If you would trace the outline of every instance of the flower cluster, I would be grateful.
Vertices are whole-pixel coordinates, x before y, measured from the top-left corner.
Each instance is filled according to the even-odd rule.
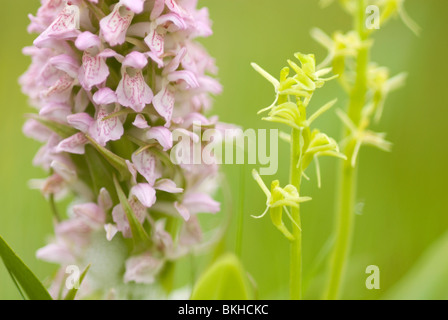
[[[386,134],[369,131],[372,121],[379,122],[383,113],[384,103],[389,93],[402,86],[406,78],[406,74],[402,73],[392,77],[390,76],[388,68],[379,66],[375,63],[371,62],[367,65],[365,87],[368,91],[367,100],[360,114],[360,118],[354,121],[349,115],[341,110],[337,110],[337,114],[342,121],[347,130],[348,134],[341,143],[342,146],[352,145],[353,152],[350,157],[351,166],[355,166],[361,145],[370,145],[385,151],[390,151],[392,144],[385,139]],[[363,30],[364,36],[362,40],[360,33],[353,30],[345,33],[336,31],[331,38],[318,28],[314,28],[311,32],[312,37],[328,51],[327,56],[319,67],[332,66],[334,72],[339,75],[340,83],[347,93],[352,94],[358,90],[357,67],[357,59],[361,51],[368,52],[373,45],[373,41],[368,35],[374,30]],[[420,32],[417,24],[408,17],[404,9],[404,0],[372,0],[365,1],[365,5],[377,5],[381,13],[380,22],[384,23],[395,15],[399,15],[408,27],[416,33]],[[352,15],[357,16],[356,8],[359,4],[352,0],[341,0],[341,4]]]
[[[263,118],[263,120],[287,125],[292,131],[291,135],[283,132],[280,137],[291,145],[291,174],[300,177],[294,182],[281,189],[278,179],[272,182],[270,192],[256,171],[253,172],[254,178],[267,196],[267,209],[262,215],[254,218],[261,218],[270,210],[271,219],[273,223],[290,241],[295,241],[292,233],[288,231],[282,220],[282,213],[284,209],[289,219],[299,229],[301,228],[292,217],[287,208],[298,208],[300,203],[311,200],[311,198],[299,196],[301,176],[307,178],[305,171],[313,160],[315,161],[319,188],[321,183],[318,158],[322,156],[328,156],[345,159],[344,155],[340,153],[337,141],[316,129],[311,129],[311,124],[321,115],[328,110],[335,104],[336,100],[331,101],[314,112],[311,116],[307,116],[307,111],[313,95],[317,89],[323,87],[326,82],[336,77],[322,78],[333,70],[331,68],[317,69],[314,55],[298,53],[294,54],[300,64],[288,59],[289,66],[281,69],[279,81],[255,63],[252,64],[253,68],[274,86],[276,94],[275,101],[268,107],[258,113],[268,112],[268,116]],[[291,76],[291,69],[295,72]]]
[[[25,48],[24,53],[32,57],[32,64],[20,80],[23,90],[39,113],[30,116],[24,127],[24,134],[44,143],[33,161],[49,173],[49,178],[31,181],[52,202],[70,194],[74,200],[65,218],[61,217],[55,208],[56,220],[54,241],[37,252],[39,258],[66,266],[71,264],[86,265],[91,262],[88,253],[99,243],[109,242],[106,246],[100,245],[100,255],[106,255],[104,247],[120,247],[120,257],[112,268],[119,278],[118,283],[151,283],[162,273],[167,262],[178,258],[203,240],[196,213],[217,213],[221,206],[211,196],[217,186],[217,165],[173,165],[168,153],[173,146],[172,131],[177,130],[191,136],[193,122],[199,122],[211,127],[219,125],[215,116],[209,120],[202,114],[211,107],[212,96],[221,93],[221,85],[211,76],[217,72],[214,61],[194,38],[212,35],[207,8],[197,9],[197,0],[43,0],[36,16],[30,16],[29,32],[39,33],[32,47]],[[110,288],[112,282],[109,278],[106,284],[94,280],[92,275],[101,274],[93,264],[88,274],[86,287],[92,292]]]

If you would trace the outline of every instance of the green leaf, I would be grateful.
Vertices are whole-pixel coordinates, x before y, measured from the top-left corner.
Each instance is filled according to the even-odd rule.
[[[448,232],[427,249],[411,269],[384,297],[385,299],[400,300],[424,300],[428,299],[435,300],[448,300],[448,294]]]
[[[29,299],[34,300],[52,300],[52,298],[41,282],[9,246],[0,235],[0,255],[6,267],[12,276],[14,277],[13,280],[18,282]]]
[[[197,282],[193,290],[191,298],[193,300],[248,300],[254,298],[254,294],[248,278],[239,259],[234,254],[226,254],[218,259],[215,263],[210,266],[200,278]]]
[[[118,196],[120,202],[122,206],[130,225],[131,232],[133,237],[134,245],[134,251],[135,253],[143,251],[151,246],[151,241],[148,235],[144,229],[142,225],[138,220],[131,206],[118,181],[114,175],[114,182],[115,186]]]
[[[86,135],[86,137],[89,141],[95,148],[107,161],[107,162],[111,165],[119,172],[121,181],[124,180],[129,179],[131,175],[128,168],[125,160],[104,147],[100,145],[92,138],[88,135]]]
[[[29,114],[27,116],[37,121],[48,128],[53,131],[57,134],[62,138],[67,138],[79,132],[75,129],[69,126],[52,120],[46,119],[40,117],[36,114]]]
[[[92,182],[92,187],[97,197],[102,187],[106,188],[110,193],[115,203],[119,200],[113,195],[116,195],[112,192],[114,189],[114,185],[112,177],[113,168],[110,166],[92,146],[86,146],[85,153],[86,166],[90,175],[90,178]]]
[[[77,290],[75,287],[68,291],[64,299],[65,300],[74,300],[79,289],[79,286]],[[79,285],[80,287],[91,265],[89,264],[80,276],[79,281]]]

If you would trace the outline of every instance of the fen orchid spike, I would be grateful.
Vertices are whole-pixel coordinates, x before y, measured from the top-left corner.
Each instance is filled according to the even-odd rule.
[[[344,155],[339,152],[339,147],[335,140],[322,133],[318,129],[311,130],[310,126],[318,117],[328,110],[335,104],[336,100],[331,101],[316,111],[309,118],[307,115],[311,100],[317,89],[322,88],[326,82],[335,79],[337,75],[325,78],[332,70],[331,68],[322,68],[316,67],[315,57],[311,54],[295,53],[296,61],[288,60],[288,66],[282,69],[278,80],[256,64],[252,63],[253,68],[274,86],[276,98],[270,106],[259,111],[259,113],[269,112],[263,120],[286,125],[291,130],[291,134],[281,133],[279,137],[290,144],[290,180],[288,185],[281,189],[279,180],[272,181],[270,191],[257,172],[253,170],[253,176],[267,197],[266,209],[263,214],[253,218],[261,218],[269,211],[273,225],[291,242],[290,293],[291,299],[302,299],[302,293],[302,249],[302,230],[300,212],[300,203],[311,200],[311,197],[299,197],[302,177],[307,177],[305,172],[312,160],[316,162],[317,177],[319,188],[321,183],[321,177],[318,159],[321,155],[345,159]],[[292,230],[288,229],[283,221],[283,212],[286,213],[292,224]]]
[[[329,281],[325,295],[325,299],[335,299],[339,298],[349,254],[351,243],[355,212],[357,159],[363,145],[371,145],[385,151],[390,151],[392,144],[385,140],[385,133],[375,133],[370,128],[374,122],[378,122],[382,116],[386,97],[392,91],[403,85],[405,78],[404,73],[390,78],[388,69],[371,62],[370,58],[373,41],[370,36],[376,29],[368,29],[365,23],[366,11],[372,5],[379,9],[381,27],[392,17],[398,15],[411,30],[418,34],[419,27],[409,18],[404,10],[404,0],[341,0],[342,7],[352,16],[355,28],[346,33],[336,32],[331,38],[317,28],[312,31],[312,36],[329,51],[328,56],[321,65],[331,65],[335,73],[339,75],[340,84],[349,96],[349,104],[346,112],[337,109],[337,114],[342,121],[344,126],[343,138],[341,142],[342,152],[346,154],[347,158],[342,164],[340,170],[338,188],[340,190],[338,202],[335,235],[336,239],[330,261],[330,272]],[[334,154],[335,151],[326,151]]]

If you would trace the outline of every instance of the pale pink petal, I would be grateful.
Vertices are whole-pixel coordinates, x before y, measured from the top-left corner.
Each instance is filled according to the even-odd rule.
[[[98,228],[102,227],[106,220],[106,216],[103,210],[97,204],[93,203],[86,203],[73,206],[73,211],[75,215],[80,218],[90,227],[94,229],[98,229]]]
[[[183,48],[180,49],[176,55],[164,69],[163,72],[164,76],[173,72],[179,68],[179,66],[186,54],[187,50],[184,46]]]
[[[93,96],[93,101],[98,105],[108,105],[117,102],[117,97],[115,92],[109,88],[105,87],[98,90]]]
[[[90,91],[93,87],[101,84],[106,81],[110,73],[105,59],[98,55],[94,56],[87,51],[85,51],[82,58],[82,65],[79,70],[79,74],[78,78],[80,83],[85,90]]]
[[[84,154],[85,152],[85,146],[88,142],[88,139],[86,138],[84,133],[80,132],[68,138],[63,140],[58,144],[56,148],[56,152],[66,152],[74,154]]]
[[[63,71],[69,75],[70,77],[74,78],[77,76],[78,70],[80,66],[78,60],[76,59],[72,56],[68,54],[62,54],[50,58],[48,61],[48,64],[54,67],[59,70]]]
[[[222,85],[215,79],[207,76],[203,76],[198,78],[198,82],[201,89],[202,90],[208,92],[212,94],[217,95],[222,93]]]
[[[115,141],[120,139],[124,132],[123,125],[119,118],[115,116],[105,119],[109,114],[106,108],[102,106],[98,107],[97,120],[93,123],[89,129],[90,136],[102,146],[105,146],[107,142],[111,140]]]
[[[88,244],[90,241],[89,237],[93,229],[87,225],[83,220],[78,218],[71,219],[65,220],[55,226],[55,233],[57,237],[76,244],[78,246],[82,246]]]
[[[176,134],[177,136],[184,137],[188,139],[194,143],[198,143],[200,139],[198,135],[195,133],[191,131],[182,128],[178,128],[173,131],[173,134]]]
[[[69,182],[73,182],[77,177],[76,167],[66,157],[59,157],[51,162],[51,167],[56,174],[61,177],[64,181]]]
[[[139,70],[132,69],[130,74],[125,70],[123,72],[123,76],[118,86],[116,93],[118,98],[118,102],[123,106],[131,108],[137,112],[141,112],[145,107],[146,105],[151,103],[153,96],[152,90],[144,80],[142,72]]]
[[[148,184],[146,183],[140,183],[134,186],[133,186],[130,192],[130,194],[135,196],[145,207],[150,208],[154,204],[156,200],[156,196],[155,189]]]
[[[63,74],[55,81],[53,85],[46,90],[42,92],[41,97],[49,101],[55,102],[66,103],[70,97],[71,93],[72,93],[72,89],[75,84],[75,79],[71,77],[71,76],[67,74]]]
[[[96,55],[102,58],[107,58],[114,57],[118,60],[121,61],[125,58],[123,56],[119,54],[115,51],[109,48],[107,48]]]
[[[171,82],[176,82],[183,81],[187,84],[187,88],[198,88],[199,84],[196,77],[191,71],[185,70],[180,70],[182,71],[177,71],[170,73],[167,77],[167,79]]]
[[[155,109],[159,114],[159,115],[163,117],[168,124],[171,120],[175,101],[174,94],[166,87],[157,93],[152,102]]]
[[[145,43],[147,44],[151,51],[155,56],[159,58],[164,52],[164,35],[158,32],[157,31],[157,25],[151,23],[148,35],[144,38]]]
[[[118,204],[113,208],[112,213],[113,221],[116,223],[118,231],[122,232],[124,238],[131,238],[132,236],[130,227],[129,222],[121,204]],[[137,219],[141,223],[143,223],[145,219],[147,213],[146,208],[135,196],[131,196],[129,200],[128,200],[131,207]]]
[[[160,179],[155,183],[154,188],[158,190],[164,191],[170,193],[182,193],[183,191],[183,189],[176,186],[175,182],[169,179]]]
[[[147,217],[147,208],[139,201],[137,197],[131,194],[131,195],[128,201],[137,219],[140,223],[143,223],[144,222],[146,217]]]
[[[28,137],[32,138],[40,142],[47,142],[52,133],[52,131],[48,128],[36,120],[32,119],[28,119],[25,123],[22,130],[24,134]]]
[[[195,30],[197,30],[193,33],[194,37],[207,37],[212,36],[213,32],[211,28],[211,22],[209,17],[209,13],[208,9],[204,7],[197,11],[194,16],[195,22]]]
[[[45,179],[33,179],[29,181],[30,188],[35,189],[39,189],[45,197],[47,197],[54,194],[56,198],[59,198],[65,194],[65,190],[66,184],[65,180],[57,174],[54,174],[49,177]]]
[[[188,15],[188,13],[174,0],[165,0],[165,3],[169,10],[177,14],[181,17],[187,17]]]
[[[197,217],[196,216],[192,216],[187,222],[183,224],[180,234],[179,239],[179,245],[183,246],[190,247],[199,243],[202,241],[202,231]]]
[[[75,262],[75,258],[67,247],[61,244],[50,244],[40,249],[36,253],[36,258],[49,262],[63,264],[70,264]]]
[[[71,5],[67,4],[50,26],[35,39],[34,44],[38,47],[44,46],[48,42],[53,39],[59,40],[68,39],[74,39],[79,33],[80,9],[75,5]]]
[[[76,113],[80,113],[85,111],[90,102],[90,101],[85,90],[79,90],[78,94],[76,95],[75,100],[74,112]]]
[[[210,120],[202,114],[197,112],[192,112],[184,117],[183,120],[183,127],[189,128],[190,127],[194,124],[198,124],[201,126],[207,126],[217,123]]]
[[[148,52],[146,52],[145,55],[147,56],[153,61],[157,63],[158,68],[162,68],[164,65],[164,61],[157,55],[150,51]]]
[[[85,133],[89,130],[89,127],[93,124],[94,120],[93,119],[89,114],[85,113],[76,113],[78,114],[74,114],[67,117],[67,122],[75,128]]]
[[[178,212],[182,217],[185,221],[187,221],[189,220],[191,216],[189,210],[184,206],[176,201],[175,203],[174,201],[174,206]]]
[[[106,188],[101,188],[98,197],[98,203],[101,208],[105,211],[106,211],[113,207],[113,203],[110,195]]]
[[[121,0],[120,2],[135,13],[138,14],[140,14],[143,10],[144,4],[146,0]]]
[[[179,30],[183,30],[187,29],[187,25],[184,19],[183,19],[178,15],[174,13],[168,13],[156,19],[157,26],[158,25],[160,25],[165,27],[170,32],[175,32]]]
[[[155,0],[154,6],[152,11],[151,12],[150,20],[154,20],[158,18],[162,13],[164,9],[165,5],[165,0]]]
[[[122,3],[117,3],[111,13],[100,21],[101,34],[104,38],[111,46],[114,46],[125,43],[126,32],[131,23],[135,13],[127,9]]]
[[[84,51],[90,48],[97,47],[98,49],[101,45],[101,41],[100,38],[96,35],[95,35],[88,31],[81,33],[78,37],[75,42],[75,45],[79,50]]]
[[[154,185],[155,181],[160,177],[160,173],[158,172],[157,165],[157,159],[153,153],[148,150],[145,150],[137,154],[134,153],[132,156],[132,161],[135,166],[137,170],[147,181],[150,185]]]
[[[144,253],[143,255],[131,257],[126,262],[126,271],[124,277],[125,284],[126,283],[133,281],[137,283],[141,283],[150,284],[155,281],[155,277],[162,268],[163,264],[163,261],[153,257],[148,253]]]
[[[122,63],[123,67],[132,67],[132,68],[141,70],[142,69],[147,65],[148,61],[145,55],[142,53],[135,51],[133,51],[125,57]]]
[[[149,126],[144,116],[140,114],[138,114],[135,119],[133,123],[133,125],[137,127],[137,128],[144,129],[149,128]]]
[[[155,229],[154,236],[156,245],[159,250],[164,252],[168,259],[174,252],[173,239],[171,235],[165,229],[165,221],[161,219],[157,221],[156,222],[154,228]]]
[[[173,144],[172,134],[170,130],[164,127],[158,126],[160,127],[152,127],[148,130],[146,135],[148,139],[153,139],[157,140],[162,147],[164,151],[165,151],[172,148]]]
[[[208,194],[202,193],[190,193],[186,194],[182,202],[182,203],[188,210],[191,214],[202,213],[215,213],[220,211],[220,203],[212,199]]]
[[[117,229],[122,233],[124,238],[131,238],[132,236],[128,220],[121,204],[117,204],[113,209],[112,212],[112,216],[113,220],[116,224]]]

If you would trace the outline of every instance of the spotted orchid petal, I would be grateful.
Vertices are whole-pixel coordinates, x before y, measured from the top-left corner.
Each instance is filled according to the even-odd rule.
[[[100,145],[104,147],[108,141],[115,141],[121,138],[124,132],[123,124],[118,117],[105,118],[110,115],[105,106],[99,106],[95,122],[91,125],[88,132],[91,137]]]
[[[120,2],[132,11],[137,14],[138,14],[142,13],[144,6],[146,0],[121,0]]]
[[[34,42],[37,47],[41,47],[48,44],[51,40],[58,40],[71,39],[76,38],[79,33],[80,13],[79,6],[67,4],[57,17],[47,29],[39,35]]]
[[[162,90],[157,93],[152,102],[155,109],[158,113],[158,114],[164,118],[167,123],[170,123],[172,117],[175,99],[174,95],[168,87],[163,87]]]
[[[160,179],[155,183],[154,188],[158,190],[163,191],[170,193],[182,193],[183,191],[183,189],[176,186],[175,182],[169,179]]]
[[[156,200],[156,196],[155,189],[150,185],[146,183],[140,183],[134,186],[133,186],[130,192],[130,194],[135,196],[145,207],[150,208],[154,204]]]
[[[151,89],[146,82],[141,71],[147,64],[147,59],[145,55],[138,52],[134,52],[125,57],[123,63],[122,74],[122,78],[118,86],[116,93],[120,104],[126,107],[130,107],[137,112],[141,112],[145,107],[146,105],[151,103],[153,96],[152,90]]]
[[[157,159],[155,155],[147,149],[138,153],[134,153],[132,156],[132,161],[135,166],[136,170],[143,176],[150,185],[154,185],[155,181],[160,177],[160,173],[158,172],[157,163]]]
[[[127,9],[123,3],[119,2],[115,6],[112,12],[107,16],[100,21],[101,34],[108,43],[112,46],[120,45],[125,42],[126,32],[131,23],[135,13]]]
[[[68,138],[63,140],[58,144],[56,148],[56,152],[66,152],[74,154],[84,154],[85,152],[85,146],[88,142],[88,139],[86,138],[84,133],[80,132]]]
[[[173,144],[172,134],[170,130],[164,127],[152,127],[147,131],[146,135],[148,139],[154,139],[158,141],[161,146],[162,146],[164,151],[168,150],[172,148]]]
[[[133,123],[134,126],[141,129],[145,129],[150,127],[147,122],[144,116],[140,114],[138,114],[135,119]]]

